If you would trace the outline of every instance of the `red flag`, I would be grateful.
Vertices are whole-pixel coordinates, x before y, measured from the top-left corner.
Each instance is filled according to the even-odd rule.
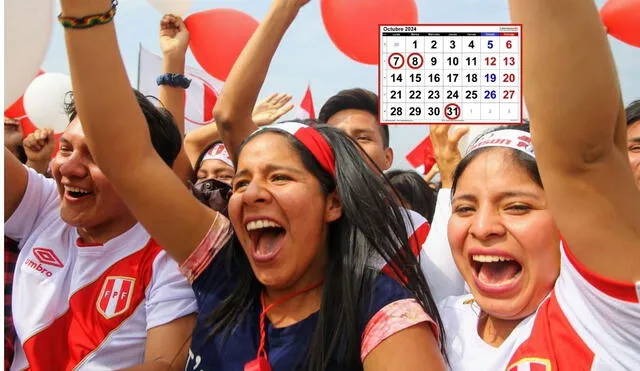
[[[314,119],[316,118],[310,86],[308,86],[304,96],[300,104],[301,109],[299,114],[300,118],[307,118]]]
[[[431,141],[430,136],[427,136],[424,140],[406,155],[407,161],[419,172],[423,174],[428,173],[436,161],[435,160],[433,147]]]

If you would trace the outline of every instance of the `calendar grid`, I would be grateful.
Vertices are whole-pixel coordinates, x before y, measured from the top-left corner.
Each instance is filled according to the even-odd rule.
[[[478,124],[518,124],[522,122],[521,59],[521,25],[384,25],[380,26],[380,56],[379,73],[380,121],[384,124],[459,123]]]

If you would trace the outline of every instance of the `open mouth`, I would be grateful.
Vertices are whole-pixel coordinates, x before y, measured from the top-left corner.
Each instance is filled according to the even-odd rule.
[[[93,194],[93,193],[87,190],[80,188],[76,187],[64,186],[65,192],[67,196],[73,199],[79,199],[87,196]]]
[[[478,288],[484,291],[504,292],[515,286],[522,273],[522,265],[512,257],[491,255],[481,255],[471,255],[471,265],[474,271],[474,275]]]
[[[265,219],[251,221],[245,225],[254,248],[253,256],[256,261],[265,262],[273,259],[278,253],[281,250],[286,232],[282,226],[273,221]]]

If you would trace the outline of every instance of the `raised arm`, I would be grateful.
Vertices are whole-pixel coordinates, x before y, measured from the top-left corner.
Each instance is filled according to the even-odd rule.
[[[90,149],[95,160],[135,216],[178,263],[184,261],[202,239],[211,226],[215,216],[214,212],[198,202],[155,151],[151,142],[148,126],[130,86],[118,47],[114,22],[85,29],[64,29],[71,74],[78,114]],[[106,12],[111,6],[111,0],[61,0],[62,17],[79,17]]]
[[[160,45],[163,55],[163,75],[184,75],[185,71],[185,56],[189,40],[189,33],[186,28],[182,19],[172,15],[165,15],[160,22]],[[184,137],[185,131],[185,87],[181,86],[173,86],[165,82],[159,86],[159,99],[165,107],[173,116],[177,127],[182,137]],[[178,177],[184,181],[190,180],[193,174],[193,169],[185,148],[182,148],[174,164],[173,168]]]
[[[171,15],[165,15],[160,22],[160,45],[163,56],[163,74],[184,75],[185,71],[185,55],[188,45],[190,36],[181,18]],[[173,86],[167,83],[162,83],[159,87],[159,98],[165,107],[170,111],[173,116],[180,133],[184,136],[185,130],[185,88],[180,86]]]
[[[239,56],[230,72],[214,109],[214,115],[219,132],[231,157],[235,162],[237,150],[244,138],[257,128],[252,119],[252,111],[264,81],[271,61],[282,38],[302,6],[310,0],[274,0],[265,18],[258,27]]]
[[[469,127],[464,127],[453,129],[452,133],[449,133],[451,129],[451,125],[430,125],[429,130],[434,153],[435,160],[441,175],[442,188],[451,188],[453,183],[453,176],[456,168],[462,159],[462,155],[458,149],[459,143],[463,136],[469,132]]]
[[[23,147],[27,157],[26,165],[41,174],[47,176],[50,162],[56,146],[56,142],[53,129],[48,128],[37,129],[26,137],[23,142]]]
[[[615,67],[598,12],[592,0],[510,0],[512,22],[523,24],[525,97],[531,120],[533,142],[548,201],[559,229],[577,259],[589,269],[610,278],[625,281],[640,280],[640,194],[635,186],[625,150],[626,131],[624,114]]]
[[[293,105],[289,103],[292,98],[290,95],[279,93],[274,93],[256,104],[253,110],[252,117],[253,122],[258,126],[262,126],[272,124],[282,116],[293,109]],[[215,123],[203,126],[187,134],[184,141],[184,149],[191,163],[194,168],[198,158],[204,149],[210,144],[221,139],[218,130],[217,125]]]

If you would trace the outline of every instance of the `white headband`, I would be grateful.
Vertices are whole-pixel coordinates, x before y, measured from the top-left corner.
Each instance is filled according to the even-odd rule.
[[[503,147],[518,150],[527,154],[535,159],[535,155],[531,141],[531,134],[522,130],[508,129],[503,130],[497,130],[482,135],[475,140],[469,147],[466,152],[465,157],[475,150],[488,147]]]
[[[228,153],[223,143],[220,143],[215,145],[206,153],[201,162],[201,163],[207,160],[219,160],[223,162],[229,166],[233,168],[234,166]]]

